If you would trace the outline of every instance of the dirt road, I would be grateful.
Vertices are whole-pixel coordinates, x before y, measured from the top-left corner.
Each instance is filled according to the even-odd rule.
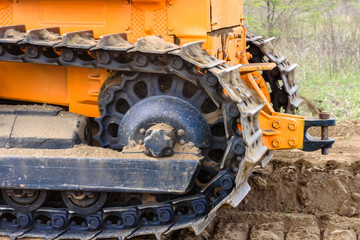
[[[329,240],[360,240],[360,121],[343,121],[330,130],[330,136],[335,137],[336,141],[328,156],[321,155],[320,151],[308,153],[296,150],[276,152],[272,161],[263,169],[256,169],[250,181],[252,188],[250,193],[237,209],[230,208],[220,211],[214,222],[200,236],[196,236],[189,230],[185,230],[171,234],[167,239],[185,239],[248,240],[280,240],[284,239],[301,240],[307,239],[312,240],[324,239]]]

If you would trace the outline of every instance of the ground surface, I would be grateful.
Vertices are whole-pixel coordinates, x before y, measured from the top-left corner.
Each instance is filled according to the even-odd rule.
[[[237,209],[228,208],[220,212],[213,223],[201,235],[196,236],[189,230],[184,230],[172,234],[168,239],[198,240],[202,239],[231,240],[280,240],[284,239],[305,240],[319,239],[334,240],[360,240],[360,121],[343,121],[330,130],[330,136],[335,137],[336,141],[328,156],[321,155],[320,151],[308,153],[295,150],[276,152],[273,159],[265,169],[256,169],[250,181],[252,188],[250,193]]]
[[[210,225],[201,235],[197,236],[190,230],[182,230],[168,235],[165,240],[214,240],[295,240],[360,240],[360,121],[343,121],[331,130],[329,135],[335,138],[336,142],[327,156],[321,155],[320,151],[308,153],[296,150],[276,152],[272,161],[263,169],[256,169],[250,180],[252,190],[242,203],[235,209],[230,207],[219,211],[218,215]]]

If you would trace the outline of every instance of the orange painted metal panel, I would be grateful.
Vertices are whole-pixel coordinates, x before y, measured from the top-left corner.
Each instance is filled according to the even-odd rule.
[[[132,1],[131,10],[131,26],[128,38],[130,42],[135,42],[139,38],[152,35],[161,35],[165,40],[173,42],[174,40],[173,36],[168,35],[167,32],[168,28],[167,23],[167,14],[168,6],[166,0],[152,0],[148,1],[144,0],[138,0]]]
[[[210,24],[210,0],[174,0],[170,6],[169,4],[168,13],[168,34],[174,34],[180,38],[193,38],[206,37],[207,33],[211,31]]]
[[[97,101],[99,90],[102,84],[106,79],[109,73],[105,70],[99,69],[75,68],[72,68],[68,67],[68,77],[69,99],[69,110],[72,112],[81,114],[90,117],[96,117],[100,116],[98,108]]]
[[[131,22],[131,4],[126,0],[101,0],[93,1],[79,0],[75,1],[69,0],[55,0],[51,1],[33,0],[21,0],[13,3],[13,24],[26,24],[27,29],[32,29],[57,26],[61,28],[61,33],[91,29],[94,30],[94,36],[98,37],[105,34],[125,32]]]
[[[68,96],[67,79],[66,81],[67,74],[66,67],[18,63],[13,63],[1,62],[0,67],[1,76],[0,81],[0,98],[13,99],[25,101],[29,101],[43,103],[47,103],[61,105],[68,105]]]
[[[236,26],[240,25],[242,16],[243,14],[243,1],[241,0],[211,0],[211,24],[212,30],[216,30],[224,28]]]

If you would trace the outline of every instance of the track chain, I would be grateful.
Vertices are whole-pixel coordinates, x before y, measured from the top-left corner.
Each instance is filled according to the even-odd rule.
[[[140,205],[128,207],[104,208],[99,213],[83,216],[65,209],[53,208],[42,208],[30,213],[19,213],[5,205],[0,208],[0,235],[8,236],[12,239],[27,237],[35,237],[47,239],[80,239],[115,238],[122,239],[142,235],[154,234],[159,240],[162,235],[175,230],[192,227],[197,235],[212,221],[220,207],[225,204],[229,204],[234,207],[238,205],[251,189],[247,181],[255,165],[264,165],[272,158],[272,153],[261,142],[262,132],[259,126],[258,116],[263,105],[258,98],[242,81],[238,70],[239,66],[230,66],[206,53],[201,47],[203,42],[194,42],[180,47],[166,42],[157,37],[148,37],[140,39],[134,44],[124,41],[124,34],[114,34],[100,37],[100,40],[94,40],[91,31],[64,34],[61,38],[58,28],[46,29],[54,37],[48,38],[41,37],[39,33],[46,30],[29,31],[25,36],[25,26],[13,27],[0,28],[0,61],[27,62],[42,64],[77,67],[98,68],[117,71],[150,73],[157,74],[174,74],[203,88],[223,113],[228,145],[221,163],[222,170],[195,195],[177,198],[156,204]],[[227,123],[227,119],[232,117],[241,124],[242,131],[237,135]],[[238,164],[236,173],[229,170],[229,163],[231,156],[237,156]],[[10,37],[5,34],[8,29],[14,29],[20,34]],[[246,149],[244,153],[238,154],[237,150],[240,145]],[[81,37],[83,41],[75,42],[73,36]]]
[[[302,101],[298,93],[298,87],[295,81],[295,76],[294,72],[297,65],[295,64],[290,64],[284,56],[274,49],[271,42],[274,38],[266,39],[251,33],[247,33],[246,39],[248,47],[248,51],[253,55],[249,62],[272,62],[276,63],[277,67],[270,71],[264,71],[263,74],[265,81],[269,83],[271,88],[271,101],[275,110],[279,112],[284,109],[286,113],[293,114],[295,110],[299,107]]]

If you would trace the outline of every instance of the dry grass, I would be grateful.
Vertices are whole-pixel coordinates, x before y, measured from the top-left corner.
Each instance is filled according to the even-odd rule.
[[[358,25],[360,21],[360,5],[354,1],[340,1],[336,2],[328,2],[320,7],[308,10],[292,18],[285,14],[278,22],[273,33],[278,34],[277,39],[274,43],[277,48],[292,62],[298,63],[296,74],[300,94],[316,104],[319,107],[330,112],[334,116],[339,119],[345,118],[350,119],[356,119],[360,118],[360,29]],[[261,13],[261,7],[252,8],[248,6],[248,9],[252,14],[250,22],[255,21],[256,14],[260,20],[266,21],[266,19]],[[300,107],[300,114],[309,114],[305,107]],[[258,28],[259,24],[255,26]]]

